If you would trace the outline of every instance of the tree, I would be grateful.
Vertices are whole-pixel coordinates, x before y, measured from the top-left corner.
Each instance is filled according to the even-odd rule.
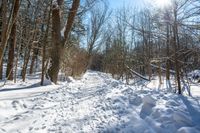
[[[101,41],[101,37],[103,33],[103,31],[104,25],[108,18],[110,14],[109,12],[108,14],[108,8],[106,4],[104,2],[102,7],[98,5],[98,7],[96,6],[91,10],[89,15],[90,17],[90,18],[87,29],[87,53],[88,51],[87,60],[88,60],[86,69],[90,68],[92,63],[92,58],[94,50],[94,49],[100,47]]]
[[[6,46],[7,46],[7,43],[11,33],[12,28],[16,21],[20,5],[20,0],[14,0],[12,4],[13,4],[11,11],[11,12],[8,22],[6,21],[7,19],[7,0],[3,0],[2,5],[3,17],[2,17],[4,21],[3,22],[3,28],[2,33],[3,33],[1,37],[0,53],[0,71],[1,69],[0,74],[0,80],[2,77],[3,62],[3,58]]]
[[[16,30],[17,26],[16,21],[13,25],[11,32],[9,43],[9,47],[8,60],[6,74],[6,78],[7,76],[8,80],[13,80],[13,73],[14,65],[15,53],[16,39]]]
[[[58,0],[53,3],[52,14],[52,46],[50,59],[51,57],[50,67],[48,71],[48,74],[52,82],[57,83],[58,75],[60,67],[60,63],[62,54],[63,54],[65,45],[69,44],[68,43],[68,39],[70,34],[71,29],[73,25],[74,20],[77,13],[80,2],[80,0],[73,0],[72,6],[69,11],[68,16],[68,18],[64,28],[64,36],[62,36],[61,31],[61,20],[60,22],[61,16],[60,17],[61,7],[63,3],[63,1],[62,0]]]
[[[46,54],[46,49],[48,41],[47,42],[48,38],[50,26],[51,12],[52,9],[50,8],[49,14],[48,11],[48,7],[47,5],[46,11],[44,13],[45,17],[47,14],[47,18],[44,18],[47,20],[47,24],[46,24],[47,26],[45,31],[43,44],[42,51],[42,70],[41,81],[41,85],[45,84],[44,83],[44,80],[46,68],[47,66],[46,67],[45,63],[47,59]],[[44,30],[44,26],[42,26],[42,31]],[[52,2],[51,0],[50,7],[52,6]]]

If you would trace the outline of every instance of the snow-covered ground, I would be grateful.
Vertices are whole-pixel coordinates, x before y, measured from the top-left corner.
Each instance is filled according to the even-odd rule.
[[[73,80],[69,83],[64,83],[60,85],[47,84],[46,86],[42,87],[31,87],[31,84],[27,86],[28,82],[33,83],[32,81],[28,81],[24,84],[19,82],[17,85],[13,86],[11,82],[0,91],[0,133],[77,133],[81,132],[90,133],[100,132],[117,133],[115,132],[126,133],[200,133],[200,97],[196,96],[192,97],[188,97],[167,93],[161,90],[146,88],[142,86],[129,86],[124,84],[120,81],[114,80],[110,75],[98,72],[88,71],[82,78],[81,80]],[[21,90],[14,90],[11,88],[17,88]],[[36,86],[37,86],[37,82],[35,82]],[[25,85],[25,87],[19,87]],[[31,79],[36,81],[36,79]]]

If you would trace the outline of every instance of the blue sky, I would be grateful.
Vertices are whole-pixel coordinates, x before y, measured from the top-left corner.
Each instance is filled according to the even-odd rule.
[[[140,8],[143,6],[144,6],[145,0],[108,0],[109,4],[110,2],[110,7],[114,9],[116,9],[122,7],[124,6],[122,5],[127,5],[131,7],[135,7]]]

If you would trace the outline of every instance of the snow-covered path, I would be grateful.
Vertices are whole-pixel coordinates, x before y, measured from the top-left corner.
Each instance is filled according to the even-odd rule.
[[[200,109],[199,98],[194,99],[163,93],[165,92],[158,92],[150,90],[140,90],[137,88],[125,85],[119,81],[112,79],[109,75],[98,72],[87,72],[81,80],[74,81],[59,89],[41,93],[35,96],[29,98],[25,98],[4,100],[0,100],[0,133],[17,133],[15,132],[24,133],[68,133],[84,132],[88,133],[99,132],[112,132],[151,133],[158,133],[189,132],[194,133],[200,132]]]

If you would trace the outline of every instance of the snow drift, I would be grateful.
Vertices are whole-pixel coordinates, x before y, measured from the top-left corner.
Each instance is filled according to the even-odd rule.
[[[5,133],[23,132],[36,133],[44,133],[46,132],[51,133],[59,132],[66,133],[70,132],[71,133],[84,132],[88,133],[101,132],[105,132],[148,133],[196,133],[200,132],[200,112],[199,97],[194,98],[181,96],[174,94],[168,94],[160,89],[160,91],[145,89],[139,86],[129,86],[124,84],[120,81],[114,80],[110,75],[98,72],[88,71],[82,78],[81,80],[75,80],[61,87],[56,87],[59,89],[52,89],[46,92],[38,92],[37,95],[25,96],[22,98],[8,98],[4,97],[4,100],[0,100],[0,132]],[[33,92],[31,88],[25,90],[30,92]],[[17,94],[18,90],[11,92]],[[3,93],[11,93],[9,91]]]

